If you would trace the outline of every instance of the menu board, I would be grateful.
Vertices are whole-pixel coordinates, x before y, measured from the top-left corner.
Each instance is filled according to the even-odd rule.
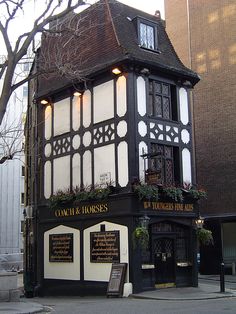
[[[122,296],[123,292],[124,283],[127,265],[126,263],[113,263],[112,266],[111,270],[110,277],[107,290],[107,296]]]
[[[93,232],[90,233],[90,262],[99,263],[104,263],[119,262],[120,260],[120,242],[119,231],[115,231]]]
[[[49,235],[49,262],[73,262],[73,235],[72,233],[68,233],[66,234],[53,234]]]

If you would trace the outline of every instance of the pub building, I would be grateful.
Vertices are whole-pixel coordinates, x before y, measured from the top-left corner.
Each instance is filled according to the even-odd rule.
[[[58,72],[39,76],[29,82],[29,100],[26,127],[26,159],[27,167],[26,184],[27,196],[26,219],[25,290],[27,295],[79,295],[106,294],[112,265],[120,264],[125,265],[124,286],[128,293],[166,287],[197,286],[197,245],[195,221],[199,213],[198,203],[192,198],[187,188],[196,186],[195,177],[190,99],[190,91],[199,80],[198,75],[184,66],[177,56],[165,30],[165,25],[158,12],[153,16],[113,0],[107,1],[103,0],[98,2],[79,14],[72,14],[69,19],[50,25],[50,29],[58,31],[44,34],[30,74],[36,74],[46,63],[57,64]],[[72,34],[58,32],[67,24],[78,29]],[[145,248],[137,237],[142,230],[146,238]],[[72,78],[71,73],[63,72],[66,67],[79,76]],[[58,51],[63,62],[58,66]],[[81,35],[86,27],[86,36]]]

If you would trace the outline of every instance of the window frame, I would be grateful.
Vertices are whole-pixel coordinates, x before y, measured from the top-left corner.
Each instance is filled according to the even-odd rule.
[[[158,40],[157,24],[156,23],[144,18],[140,17],[136,17],[135,19],[137,31],[138,37],[138,43],[140,47],[140,48],[151,51],[156,52],[160,52],[158,48],[159,45]],[[154,46],[153,50],[152,48],[145,47],[141,45],[141,24],[143,24],[145,25],[153,28]]]
[[[151,77],[148,79],[147,92],[147,114],[150,118],[166,120],[166,121],[170,121],[179,122],[178,102],[177,91],[177,86],[173,83],[169,81],[162,80],[161,78],[155,78]],[[162,103],[161,104],[161,109],[162,115],[160,116],[156,115],[157,111],[157,109],[155,106],[155,99],[154,82],[156,82],[162,85],[168,85],[169,93],[169,95],[166,95],[161,92],[156,94],[162,98],[161,99]],[[163,112],[163,100],[165,97],[169,99],[169,118],[164,117]],[[150,84],[152,84],[152,92],[150,92]]]
[[[180,180],[180,166],[181,168],[179,157],[179,147],[177,146],[170,145],[163,143],[150,142],[150,150],[151,154],[155,153],[152,148],[153,147],[155,146],[155,150],[157,154],[157,156],[152,158],[150,158],[149,166],[151,170],[158,170],[160,169],[157,169],[157,164],[159,163],[158,159],[160,159],[162,165],[160,173],[161,173],[160,179],[158,180],[157,184],[170,186],[172,185],[176,185]],[[172,182],[167,182],[166,163],[169,161],[173,162],[172,163]],[[171,148],[171,156],[169,157],[166,156],[165,152],[167,148]],[[164,147],[163,148],[163,154],[158,154],[158,146]]]

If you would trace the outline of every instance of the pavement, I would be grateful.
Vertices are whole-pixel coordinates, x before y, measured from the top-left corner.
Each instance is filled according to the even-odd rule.
[[[224,293],[220,293],[220,280],[219,276],[215,275],[199,275],[199,287],[194,287],[172,288],[158,289],[130,295],[129,297],[142,299],[163,300],[179,301],[188,300],[201,300],[212,299],[229,298],[236,297],[236,290],[225,289]],[[24,314],[39,313],[41,312],[46,313],[51,311],[40,303],[40,298],[33,299],[29,299],[22,297],[19,302],[0,302],[0,314]],[[236,283],[236,276],[226,275],[225,278],[225,282]],[[18,287],[21,288],[22,282],[22,276],[19,276],[18,283]],[[208,282],[212,280],[219,283],[214,285],[208,283]]]

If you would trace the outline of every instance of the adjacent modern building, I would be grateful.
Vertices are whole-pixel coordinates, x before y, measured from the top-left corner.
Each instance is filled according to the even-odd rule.
[[[201,81],[194,90],[192,99],[194,118],[197,177],[198,183],[208,191],[208,199],[201,204],[201,213],[205,219],[205,226],[213,231],[214,245],[201,249],[201,271],[205,273],[219,273],[220,262],[224,261],[227,268],[235,272],[236,252],[236,195],[235,191],[236,177],[236,125],[235,121],[236,111],[235,101],[236,61],[236,44],[235,40],[236,24],[236,3],[232,0],[223,1],[217,0],[212,1],[190,0],[165,0],[166,30],[179,56],[183,63],[199,73]]]
[[[30,294],[38,293],[43,295],[58,294],[106,294],[112,265],[120,263],[127,266],[124,280],[126,288],[135,291],[171,286],[197,286],[197,248],[195,220],[198,216],[198,206],[187,187],[196,184],[194,161],[192,125],[189,92],[199,80],[198,75],[183,65],[177,56],[165,31],[164,24],[159,15],[150,15],[113,0],[99,2],[78,15],[73,14],[61,23],[51,25],[52,31],[56,26],[57,32],[44,34],[41,46],[31,71],[35,73],[47,65],[57,66],[57,72],[51,72],[29,82],[29,101],[26,128],[26,152],[27,160],[26,177],[27,227],[26,242],[27,246],[25,287]],[[58,33],[64,26],[67,32]],[[67,31],[76,27],[72,34]]]
[[[5,116],[0,127],[1,136],[0,137],[0,254],[23,253],[23,234],[24,218],[23,214],[24,208],[24,184],[25,166],[23,149],[24,141],[23,131],[28,95],[28,88],[26,84],[15,91],[10,99]],[[27,76],[29,68],[29,63],[27,62],[18,65],[16,71],[18,76]]]

